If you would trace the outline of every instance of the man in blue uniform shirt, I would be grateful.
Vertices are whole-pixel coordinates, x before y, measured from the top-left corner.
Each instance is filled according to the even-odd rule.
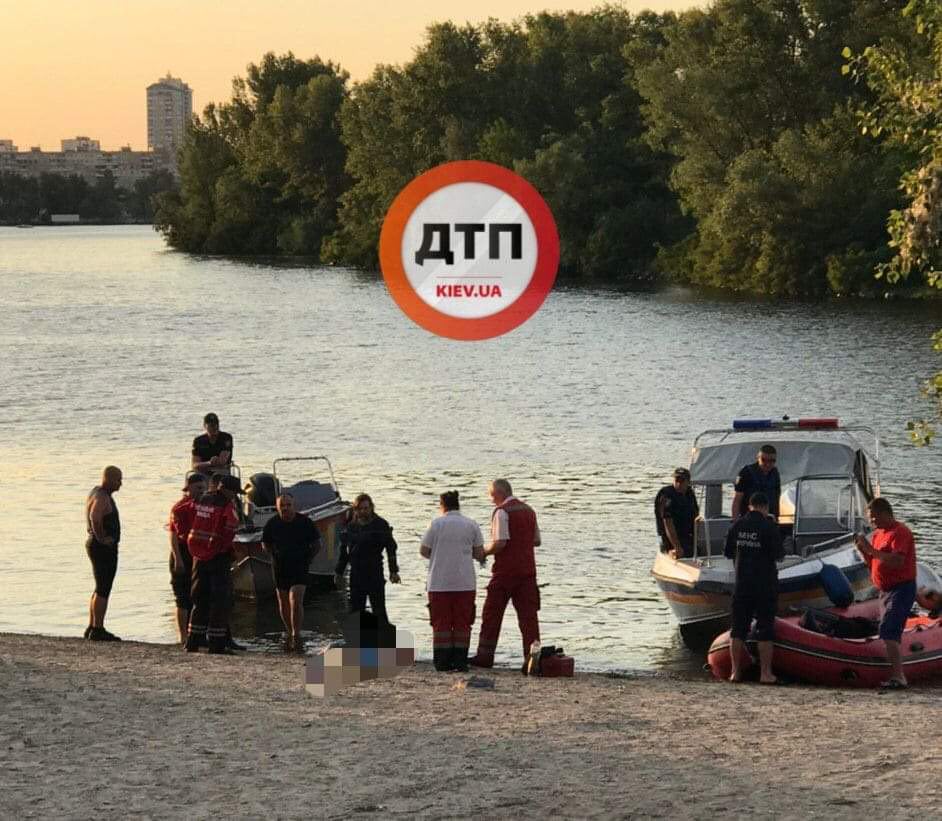
[[[777,684],[772,668],[774,625],[777,609],[778,575],[777,562],[784,557],[783,543],[778,527],[769,514],[769,500],[762,492],[756,492],[749,498],[749,511],[734,523],[727,534],[724,555],[735,562],[735,581],[731,606],[731,653],[732,667],[730,681],[741,681],[740,657],[745,653],[744,645],[753,617],[756,617],[756,630],[760,659],[760,682],[764,684]]]
[[[732,503],[732,521],[747,513],[748,501],[754,493],[761,492],[768,498],[768,512],[777,522],[779,517],[779,506],[781,491],[781,479],[776,465],[777,455],[775,447],[770,444],[763,444],[760,449],[755,463],[745,466],[739,473],[734,487],[735,493]]]

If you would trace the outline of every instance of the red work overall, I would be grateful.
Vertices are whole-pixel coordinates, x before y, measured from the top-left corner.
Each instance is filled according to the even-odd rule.
[[[496,553],[491,580],[488,584],[475,663],[479,666],[492,666],[503,617],[508,602],[512,602],[517,615],[519,628],[522,635],[524,659],[532,643],[540,638],[538,615],[540,596],[536,581],[534,546],[536,527],[536,515],[531,508],[512,496],[495,510],[491,520],[501,509],[508,514],[509,538],[502,551]]]

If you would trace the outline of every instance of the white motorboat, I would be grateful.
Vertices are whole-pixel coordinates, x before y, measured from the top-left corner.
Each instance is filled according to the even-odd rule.
[[[758,450],[765,442],[776,446],[782,489],[779,522],[787,554],[779,566],[779,610],[795,606],[824,607],[832,606],[820,575],[824,564],[834,565],[844,573],[858,601],[875,595],[868,568],[854,545],[854,533],[870,531],[865,505],[879,493],[879,440],[871,428],[859,426],[841,426],[837,419],[780,420],[735,420],[731,428],[704,431],[694,441],[690,463],[691,481],[702,514],[695,524],[694,555],[676,559],[659,550],[651,572],[680,625],[681,635],[688,644],[699,644],[712,638],[727,627],[734,579],[734,564],[723,555],[726,536],[731,524],[732,487],[741,468],[754,462]]]
[[[320,534],[321,547],[311,561],[308,573],[310,586],[331,587],[338,555],[340,530],[351,506],[341,498],[330,461],[324,456],[278,458],[274,461],[271,473],[254,473],[243,484],[245,495],[243,510],[245,525],[236,533],[231,571],[235,595],[240,599],[262,601],[273,597],[275,588],[271,557],[262,547],[262,529],[267,521],[276,514],[275,500],[282,491],[290,492],[294,498],[296,510],[314,521]],[[289,484],[285,479],[286,470],[301,463],[306,470],[301,477]],[[316,466],[323,468],[315,479],[312,469]],[[233,472],[241,477],[241,471],[233,465]]]

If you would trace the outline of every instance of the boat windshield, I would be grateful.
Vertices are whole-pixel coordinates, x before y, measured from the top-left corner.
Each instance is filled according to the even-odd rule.
[[[868,528],[866,516],[866,496],[859,482],[848,477],[836,476],[826,477],[816,476],[796,478],[782,487],[779,522],[787,554],[804,557],[831,546],[834,540]],[[722,557],[727,533],[732,524],[731,512],[732,500],[735,493],[733,483],[694,484],[702,519],[697,522],[695,559],[711,561]]]

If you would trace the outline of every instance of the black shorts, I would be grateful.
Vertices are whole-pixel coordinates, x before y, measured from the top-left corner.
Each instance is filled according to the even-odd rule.
[[[92,564],[93,573],[95,584],[95,592],[99,597],[108,598],[111,592],[118,565],[118,549],[116,545],[104,545],[90,538],[86,543],[86,551]]]
[[[308,572],[310,561],[310,555],[306,553],[302,555],[282,556],[273,557],[273,573],[276,587],[279,591],[286,592],[293,586],[301,585],[305,586],[309,583]]]
[[[186,571],[180,574],[173,573],[175,563],[172,553],[169,562],[169,568],[171,576],[171,586],[177,608],[188,610],[192,609],[192,599],[191,595],[192,579],[192,559],[187,560],[186,555],[184,563]]]
[[[746,640],[754,616],[756,620],[756,627],[755,636],[757,641],[772,641],[774,637],[774,623],[777,611],[777,592],[743,593],[733,593],[731,615],[731,638]]]

